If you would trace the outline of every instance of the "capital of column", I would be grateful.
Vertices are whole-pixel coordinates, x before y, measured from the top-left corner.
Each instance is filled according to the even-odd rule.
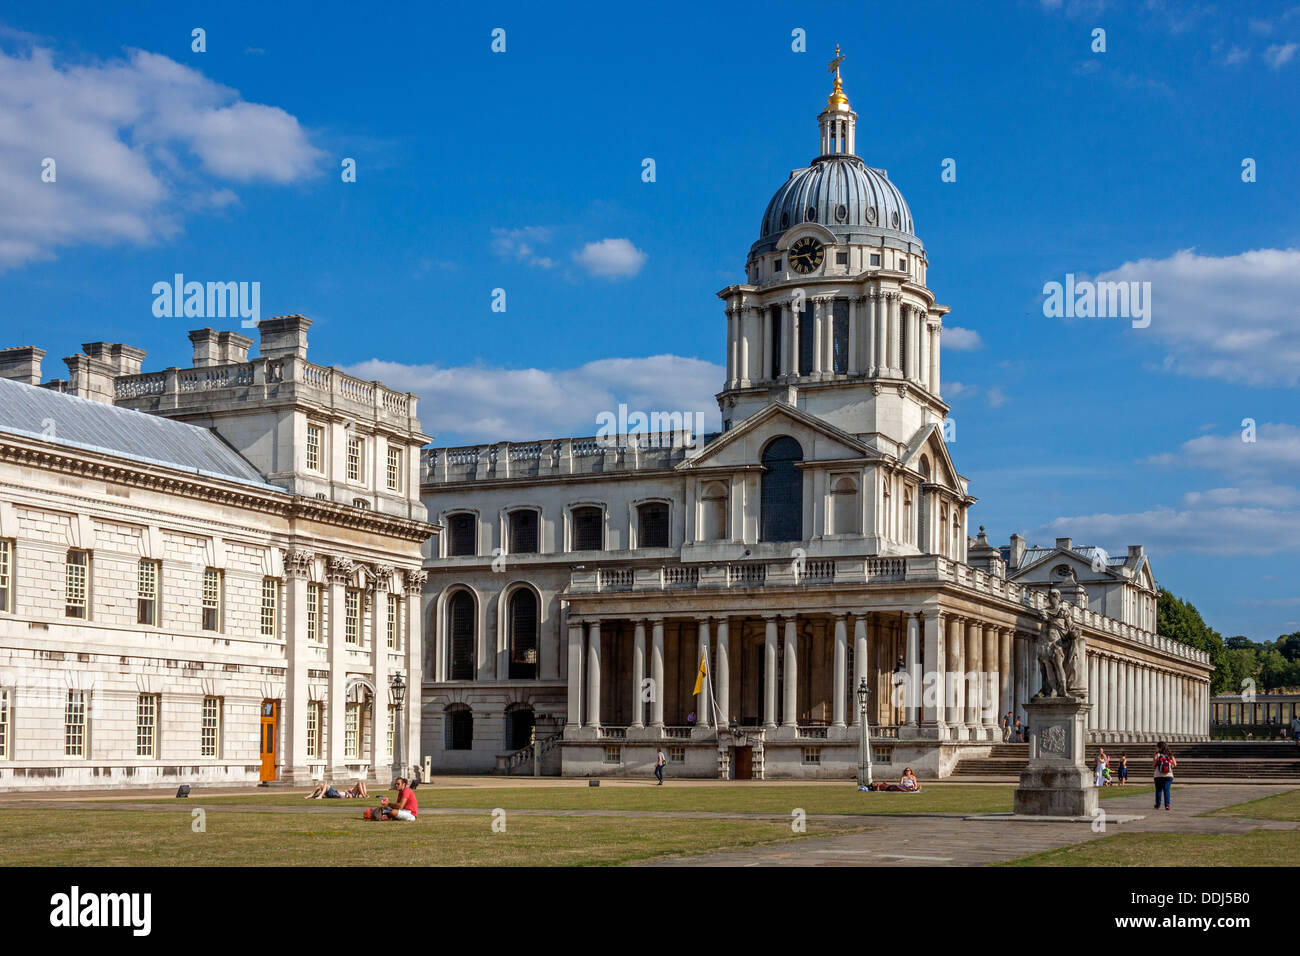
[[[332,556],[329,561],[328,570],[328,578],[332,584],[347,584],[355,573],[356,563],[350,558],[343,556]]]
[[[283,557],[283,564],[285,571],[290,577],[299,578],[306,578],[310,576],[311,568],[316,556],[313,552],[299,549],[281,549]]]

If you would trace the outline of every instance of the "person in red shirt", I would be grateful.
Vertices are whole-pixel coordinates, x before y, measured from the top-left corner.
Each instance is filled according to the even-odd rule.
[[[409,787],[408,782],[405,778],[398,778],[395,783],[397,794],[397,802],[393,804],[386,804],[383,811],[385,820],[391,820],[407,822],[415,822],[418,818],[418,803],[414,790]]]

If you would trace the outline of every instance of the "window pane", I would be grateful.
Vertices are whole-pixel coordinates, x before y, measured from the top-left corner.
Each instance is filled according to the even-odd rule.
[[[467,556],[476,554],[476,516],[471,514],[458,514],[448,517],[448,531],[449,537],[448,552],[450,556]]]
[[[648,503],[638,507],[639,530],[639,548],[669,547],[669,506],[663,503]]]
[[[538,605],[536,595],[530,590],[522,587],[510,597],[510,646],[509,679],[531,680],[537,677]]]
[[[761,539],[767,541],[803,541],[802,526],[802,472],[795,465],[802,460],[802,449],[792,437],[781,437],[772,441],[765,450],[763,456],[764,473],[762,477],[761,506]]]
[[[467,591],[458,591],[449,602],[450,632],[450,680],[474,680],[475,607],[472,596]]]
[[[515,554],[532,553],[538,553],[538,517],[537,512],[530,510],[511,512],[509,519],[510,543],[510,552]]]
[[[603,515],[601,509],[593,507],[576,508],[572,513],[574,536],[574,550],[599,550],[603,548]]]

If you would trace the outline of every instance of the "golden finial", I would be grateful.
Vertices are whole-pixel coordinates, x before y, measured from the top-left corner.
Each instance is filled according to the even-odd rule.
[[[835,57],[828,63],[828,72],[834,73],[834,88],[828,99],[827,108],[834,110],[849,110],[849,101],[842,88],[842,82],[840,74],[840,64],[845,58],[837,44],[835,48]]]

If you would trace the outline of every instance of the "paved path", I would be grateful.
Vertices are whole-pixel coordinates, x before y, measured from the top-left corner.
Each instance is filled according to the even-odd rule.
[[[1291,787],[1226,785],[1175,788],[1173,811],[1153,810],[1151,794],[1109,798],[1101,806],[1112,814],[1143,814],[1145,819],[1108,827],[1107,833],[1094,833],[1089,823],[1045,823],[987,819],[941,814],[907,816],[871,815],[852,818],[873,828],[866,832],[778,846],[754,848],[658,862],[649,865],[756,866],[976,866],[1005,861],[1101,837],[1116,832],[1169,832],[1225,834],[1244,833],[1260,827],[1272,829],[1300,829],[1300,823],[1269,821],[1224,816],[1198,817],[1193,814],[1289,791]],[[818,818],[809,816],[809,832],[814,832]]]

